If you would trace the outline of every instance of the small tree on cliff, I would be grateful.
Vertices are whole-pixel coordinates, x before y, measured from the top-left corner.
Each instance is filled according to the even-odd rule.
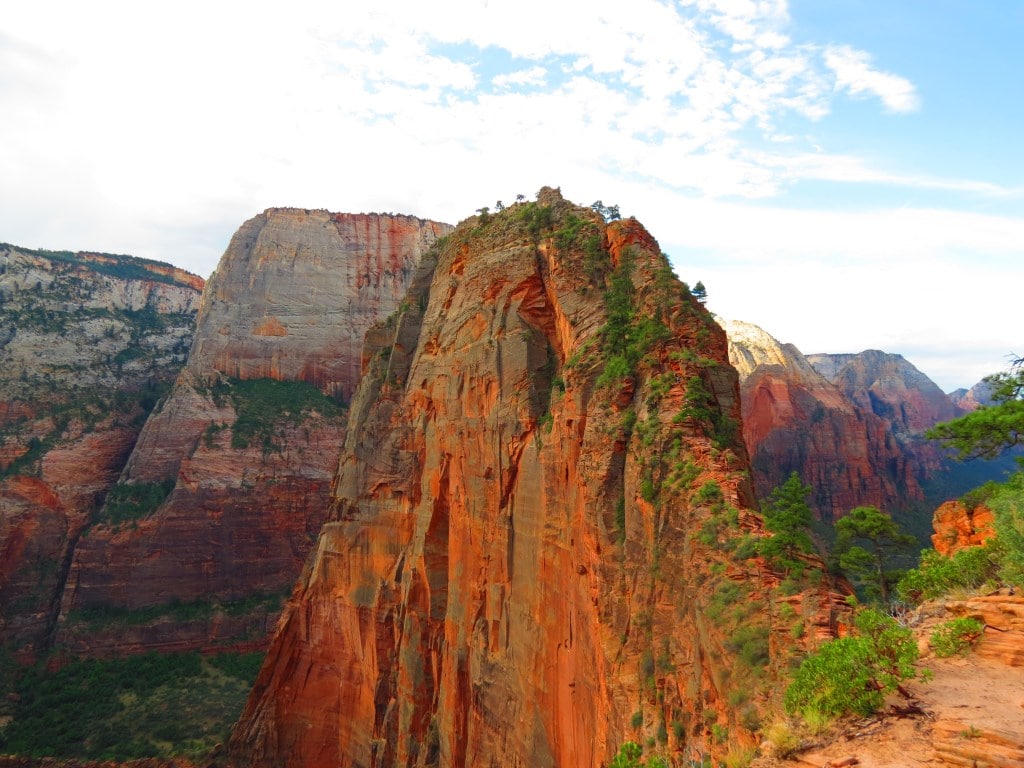
[[[956,451],[959,459],[980,458],[994,458],[1013,446],[1024,445],[1024,356],[1014,359],[1007,371],[988,377],[984,380],[993,387],[991,403],[961,417],[935,426],[925,434],[930,438],[944,442]]]
[[[911,535],[904,533],[888,514],[872,506],[862,506],[854,509],[835,523],[837,537],[834,552],[840,567],[851,579],[865,586],[867,592],[880,598],[883,603],[889,602],[892,586],[900,574],[891,568],[895,556],[908,550],[917,540]]]
[[[783,484],[772,491],[762,513],[766,529],[773,535],[760,541],[759,551],[771,563],[789,572],[801,566],[799,555],[814,552],[814,545],[810,535],[812,512],[806,499],[814,490],[803,482],[794,470]]]
[[[691,290],[691,294],[702,304],[706,303],[707,297],[707,291],[702,281],[698,281]]]

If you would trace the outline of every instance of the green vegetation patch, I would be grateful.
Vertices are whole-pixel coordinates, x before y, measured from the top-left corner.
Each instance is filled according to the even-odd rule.
[[[163,502],[174,486],[174,479],[167,479],[158,483],[140,483],[134,484],[120,483],[114,486],[107,495],[105,503],[98,517],[97,522],[115,525],[144,518],[156,510]]]
[[[279,611],[283,606],[287,595],[271,593],[253,595],[249,597],[232,601],[200,600],[183,602],[179,601],[143,608],[128,608],[119,606],[101,605],[79,608],[71,612],[68,619],[69,623],[84,624],[93,629],[115,626],[141,626],[166,618],[178,623],[210,620],[218,611],[233,616]]]
[[[895,690],[901,682],[914,676],[914,665],[918,657],[918,648],[911,630],[901,627],[891,618],[873,609],[862,609],[855,618],[856,634],[826,642],[814,653],[804,659],[784,697],[784,705],[789,714],[799,714],[805,718],[832,717],[847,714],[869,715],[881,706],[887,694]]]
[[[240,714],[262,659],[262,654],[221,654],[206,658],[197,653],[151,654],[108,660],[86,659],[70,661],[52,672],[43,663],[25,672],[17,686],[18,699],[11,722],[0,733],[0,752],[33,757],[52,757],[107,760],[179,756],[196,759],[206,757],[217,743],[226,743],[231,727]]]
[[[940,624],[930,635],[930,644],[937,657],[948,657],[965,653],[980,639],[984,630],[984,623],[972,617],[960,617]]]
[[[229,399],[237,415],[232,431],[231,447],[237,449],[247,448],[254,442],[261,444],[265,452],[280,449],[274,439],[279,428],[285,425],[297,425],[313,414],[329,419],[339,418],[344,411],[344,406],[312,385],[302,381],[283,381],[265,378],[243,380],[231,378],[214,383],[211,392],[214,401],[219,405]]]

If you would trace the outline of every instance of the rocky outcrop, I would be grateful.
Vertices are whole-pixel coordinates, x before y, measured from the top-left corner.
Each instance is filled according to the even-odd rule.
[[[766,497],[794,471],[814,489],[813,504],[821,518],[832,521],[857,506],[869,504],[886,509],[905,505],[908,499],[923,499],[916,468],[884,420],[849,396],[814,367],[795,346],[778,342],[759,327],[739,321],[720,320],[728,335],[730,360],[740,373],[744,439],[750,452],[754,484],[760,498]]]
[[[949,398],[954,405],[963,412],[973,411],[982,406],[991,404],[993,388],[992,384],[986,380],[982,380],[969,389],[960,388],[949,393]]]
[[[935,532],[931,538],[933,548],[940,554],[948,557],[963,549],[982,545],[996,535],[993,511],[981,504],[969,510],[960,500],[946,501],[935,510],[932,523]]]
[[[70,559],[76,542],[123,467],[145,417],[184,364],[203,280],[168,265],[125,256],[28,250],[0,245],[0,644],[14,648],[29,659],[50,642]]]
[[[187,365],[164,403],[147,422],[115,490],[115,505],[109,499],[94,526],[76,549],[62,603],[58,640],[66,650],[95,654],[159,649],[172,650],[230,644],[263,645],[324,519],[330,500],[330,486],[345,433],[344,405],[358,382],[363,335],[370,324],[396,310],[422,253],[450,227],[408,216],[339,214],[295,209],[271,209],[241,225],[206,288]]]
[[[537,200],[466,221],[424,261],[399,314],[367,334],[366,373],[351,404],[348,433],[335,485],[332,513],[281,620],[262,672],[230,745],[234,763],[249,766],[601,766],[627,738],[679,759],[697,759],[723,741],[743,743],[759,704],[760,670],[774,651],[763,568],[739,553],[761,534],[746,476],[747,458],[739,433],[739,393],[722,331],[675,278],[653,238],[634,220],[611,222],[545,188]]]

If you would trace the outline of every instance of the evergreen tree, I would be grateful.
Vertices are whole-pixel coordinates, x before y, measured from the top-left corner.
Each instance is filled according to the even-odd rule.
[[[814,490],[803,482],[794,470],[783,484],[773,490],[762,510],[765,527],[773,536],[760,541],[759,550],[770,562],[789,571],[800,566],[799,555],[814,552],[814,546],[810,534],[812,511],[806,500]]]
[[[893,558],[916,543],[916,539],[911,535],[903,533],[889,515],[873,506],[862,506],[854,509],[835,523],[837,538],[834,551],[841,569],[854,580],[867,586],[869,593],[876,593],[884,604],[889,601],[892,586],[901,574],[891,569]]]
[[[993,387],[992,403],[954,420],[936,425],[925,434],[930,438],[941,440],[957,451],[959,459],[978,458],[994,458],[1011,447],[1024,444],[1024,366],[1024,358],[1016,358],[1007,371],[984,379]]]
[[[707,291],[702,281],[698,281],[691,290],[692,295],[702,304],[706,302],[707,296]]]

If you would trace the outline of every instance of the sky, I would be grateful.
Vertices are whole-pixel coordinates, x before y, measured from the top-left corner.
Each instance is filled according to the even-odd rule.
[[[878,349],[902,354],[948,392],[1006,367],[1010,354],[1024,355],[1019,309],[1024,278],[1024,53],[1024,2],[952,0],[482,0],[365,2],[61,2],[0,0],[0,241],[33,248],[106,251],[164,260],[208,277],[241,222],[272,206],[406,213],[454,224],[481,208],[551,185],[580,205],[600,200],[638,218],[658,240],[682,280],[706,284],[709,308],[720,316],[751,322],[807,353]]]

